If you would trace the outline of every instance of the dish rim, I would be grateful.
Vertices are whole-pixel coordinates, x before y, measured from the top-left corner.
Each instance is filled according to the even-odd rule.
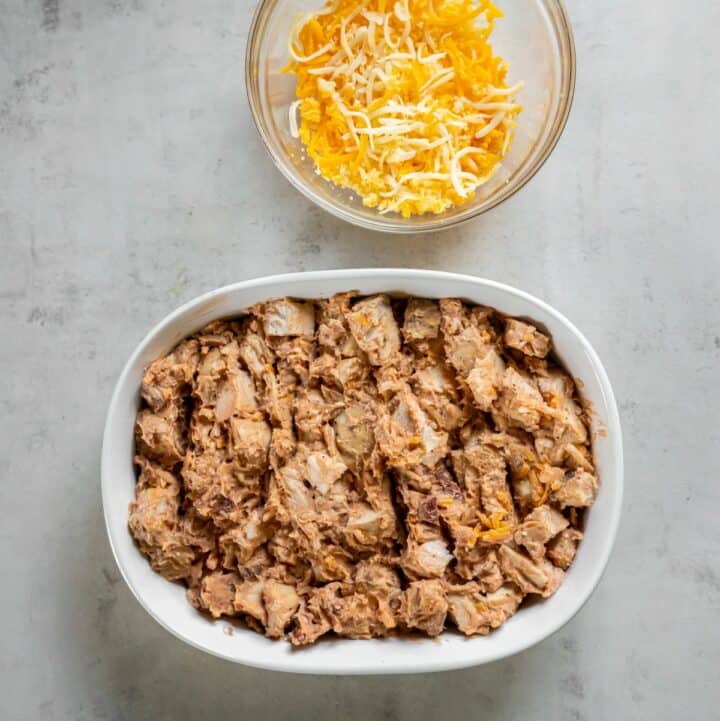
[[[329,675],[359,675],[417,673],[456,670],[481,665],[520,653],[548,638],[571,620],[585,605],[595,590],[605,571],[617,538],[624,490],[624,472],[622,434],[619,413],[611,384],[601,360],[590,343],[573,323],[551,305],[527,292],[501,282],[475,276],[435,270],[395,268],[364,268],[310,271],[263,276],[225,285],[195,297],[168,314],[151,328],[137,345],[124,365],[113,390],[105,421],[101,457],[101,494],[106,532],[115,562],[126,584],[137,601],[150,616],[175,637],[199,650],[235,663],[272,671]],[[474,661],[453,658],[449,653],[445,659],[432,659],[421,668],[409,668],[400,661],[378,667],[367,664],[340,671],[333,665],[315,665],[307,671],[283,660],[264,661],[260,658],[239,658],[195,641],[172,626],[147,605],[121,562],[113,540],[109,515],[110,453],[114,417],[124,396],[122,392],[133,367],[147,346],[164,330],[187,312],[228,293],[297,280],[318,283],[318,297],[322,297],[322,282],[326,280],[347,280],[349,291],[353,281],[367,278],[387,280],[388,288],[383,292],[392,293],[390,280],[395,279],[431,279],[451,284],[461,282],[494,289],[517,297],[540,308],[569,330],[587,355],[600,386],[607,410],[607,433],[611,443],[611,455],[616,481],[615,494],[611,500],[609,525],[600,559],[593,568],[586,591],[571,611],[531,636],[509,648],[499,650],[490,657]],[[420,643],[431,643],[433,639],[424,639]]]

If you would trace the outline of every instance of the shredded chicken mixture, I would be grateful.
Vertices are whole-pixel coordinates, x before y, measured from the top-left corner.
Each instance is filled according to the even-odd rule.
[[[412,629],[435,637],[450,624],[466,635],[487,634],[514,614],[527,594],[549,597],[558,589],[582,539],[582,511],[593,503],[598,489],[587,419],[573,380],[552,358],[550,338],[528,322],[455,300],[393,299],[385,295],[359,297],[349,293],[314,302],[280,299],[257,305],[236,320],[214,322],[148,367],[141,388],[143,403],[135,424],[138,481],[129,512],[129,529],[154,569],[166,578],[185,582],[189,603],[215,617],[234,616],[271,638],[287,637],[293,645],[311,644],[325,634],[366,639]]]

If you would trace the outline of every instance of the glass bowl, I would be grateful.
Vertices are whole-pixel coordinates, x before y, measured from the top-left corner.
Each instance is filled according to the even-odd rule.
[[[498,0],[497,5],[506,15],[497,21],[491,39],[495,52],[509,63],[508,85],[524,80],[525,85],[516,98],[522,106],[513,142],[498,171],[484,184],[478,187],[473,198],[440,214],[426,214],[406,218],[394,213],[382,214],[375,209],[366,207],[350,189],[338,187],[316,173],[313,162],[304,154],[302,142],[291,136],[288,117],[290,104],[295,100],[295,76],[281,72],[288,62],[287,44],[292,25],[299,15],[318,10],[324,0],[261,0],[252,20],[246,54],[246,84],[251,111],[258,130],[277,167],[294,186],[319,206],[340,218],[368,229],[397,233],[423,232],[447,228],[468,220],[494,207],[520,189],[539,169],[554,148],[565,125],[572,101],[575,77],[575,50],[569,21],[561,0]]]

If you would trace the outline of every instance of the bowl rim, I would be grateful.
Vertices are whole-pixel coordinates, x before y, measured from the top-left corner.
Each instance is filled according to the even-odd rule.
[[[260,669],[284,672],[332,675],[359,675],[417,673],[456,670],[500,660],[524,651],[546,639],[567,624],[585,605],[595,590],[605,571],[617,538],[624,491],[624,470],[622,432],[619,413],[610,380],[598,355],[590,343],[576,326],[560,312],[544,301],[526,292],[501,282],[466,274],[422,269],[390,268],[363,268],[310,271],[263,276],[225,285],[195,297],[168,314],[151,328],[137,345],[123,367],[114,388],[106,416],[101,450],[101,496],[106,533],[115,562],[126,584],[137,601],[150,616],[173,636],[197,649],[226,660]],[[553,623],[511,647],[502,649],[482,660],[453,659],[449,653],[446,659],[434,659],[432,663],[416,669],[397,661],[380,667],[364,664],[338,672],[336,665],[315,665],[305,671],[294,663],[251,657],[238,658],[195,640],[173,626],[146,604],[143,595],[130,578],[113,540],[110,517],[111,450],[114,418],[124,396],[123,389],[138,358],[160,333],[189,311],[232,292],[294,281],[317,282],[320,287],[323,280],[347,280],[349,290],[353,281],[368,279],[388,281],[388,292],[392,292],[390,280],[431,279],[449,283],[462,282],[499,290],[538,307],[570,331],[586,354],[599,383],[607,413],[607,433],[611,443],[612,471],[616,480],[614,495],[611,499],[609,521],[600,558],[595,565],[584,593],[579,595],[577,604]]]
[[[551,124],[552,131],[540,155],[526,168],[516,184],[511,187],[508,183],[488,202],[474,209],[469,208],[457,216],[444,218],[426,214],[417,224],[408,224],[404,219],[391,215],[372,217],[364,217],[336,202],[331,202],[316,194],[304,183],[288,170],[271,143],[262,120],[261,101],[255,82],[257,74],[252,61],[261,36],[259,32],[264,26],[272,11],[281,0],[260,0],[255,9],[249,28],[245,54],[245,90],[253,121],[265,147],[275,166],[290,183],[307,198],[327,212],[344,221],[369,230],[393,234],[428,233],[457,227],[493,209],[525,187],[544,165],[556,147],[565,129],[574,100],[576,77],[576,52],[572,26],[563,0],[540,0],[546,5],[552,7],[556,21],[554,25],[567,50],[565,83],[560,92],[560,105]]]

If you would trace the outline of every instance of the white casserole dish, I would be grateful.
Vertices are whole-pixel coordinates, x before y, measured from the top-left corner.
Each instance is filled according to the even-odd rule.
[[[377,674],[427,672],[454,669],[487,663],[527,649],[562,627],[585,603],[599,581],[607,563],[617,531],[621,509],[623,483],[622,432],[615,400],[604,368],[590,344],[566,318],[545,303],[521,291],[499,283],[470,276],[423,270],[389,269],[365,269],[310,272],[266,277],[229,285],[196,298],[166,317],[143,339],[123,369],[112,396],[105,427],[102,455],[102,498],[109,539],[120,571],[137,600],[163,627],[187,643],[222,658],[252,666],[279,671],[320,674]],[[136,547],[127,527],[128,505],[133,496],[136,477],[133,462],[133,430],[143,372],[148,363],[171,350],[176,343],[214,319],[235,315],[255,302],[279,296],[317,298],[352,289],[364,294],[392,292],[428,297],[457,297],[493,307],[509,315],[531,318],[551,333],[557,354],[570,373],[581,381],[582,392],[593,408],[594,449],[601,486],[596,503],[588,513],[585,534],[576,559],[558,592],[552,598],[524,607],[502,627],[485,637],[466,638],[453,632],[446,632],[436,640],[395,637],[377,640],[324,640],[311,647],[294,651],[288,642],[270,640],[255,632],[235,626],[231,635],[226,620],[213,621],[200,614],[186,601],[184,586],[169,582],[154,572]]]

